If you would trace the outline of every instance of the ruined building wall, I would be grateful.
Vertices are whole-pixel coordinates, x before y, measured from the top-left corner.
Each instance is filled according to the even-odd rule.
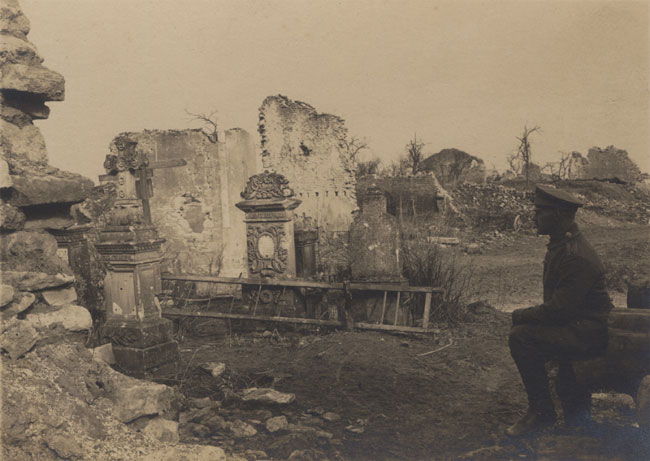
[[[607,148],[603,149],[596,147],[591,148],[588,152],[587,158],[589,163],[586,169],[586,178],[600,178],[598,179],[616,177],[628,181],[637,181],[641,174],[639,167],[628,157],[627,151],[609,145]]]
[[[243,213],[235,207],[248,178],[256,172],[256,155],[253,140],[245,130],[233,129],[220,134],[217,143],[212,142],[201,130],[165,131],[148,131],[124,134],[138,142],[137,150],[147,154],[151,161],[182,159],[188,161],[186,166],[154,170],[151,204],[152,220],[160,235],[167,240],[163,248],[166,268],[178,272],[219,275],[237,277],[242,271],[246,275],[246,237]]]
[[[313,107],[305,103],[291,100],[283,96],[270,96],[265,99],[260,109],[258,129],[261,139],[263,169],[281,174],[287,178],[297,197],[303,202],[296,210],[297,215],[311,217],[315,225],[327,232],[339,232],[348,231],[353,218],[352,213],[356,208],[354,164],[349,158],[342,142],[348,135],[343,119],[333,115],[317,113]]]

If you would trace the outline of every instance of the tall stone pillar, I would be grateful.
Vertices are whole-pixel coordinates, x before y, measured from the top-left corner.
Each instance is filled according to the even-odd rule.
[[[160,290],[160,276],[161,246],[164,240],[158,237],[156,230],[146,218],[141,199],[137,196],[139,171],[147,167],[147,156],[136,154],[135,147],[136,143],[126,138],[116,138],[118,155],[108,155],[104,166],[109,174],[101,179],[113,181],[116,185],[118,198],[109,214],[108,223],[99,233],[99,241],[94,245],[107,264],[107,273],[104,283],[106,318],[102,334],[112,342],[117,365],[130,375],[141,378],[167,377],[175,374],[178,361],[178,344],[173,339],[173,328],[171,320],[161,318],[161,310],[156,295]]]
[[[283,176],[275,173],[265,172],[251,177],[241,195],[245,199],[235,205],[245,213],[247,247],[248,277],[254,279],[292,279],[296,277],[296,258],[292,212],[302,201],[294,198],[294,193]],[[260,289],[254,286],[243,286],[244,300],[255,309],[266,309],[270,315],[280,302],[280,296],[285,296],[283,303],[295,315],[296,302],[291,290],[273,289]]]

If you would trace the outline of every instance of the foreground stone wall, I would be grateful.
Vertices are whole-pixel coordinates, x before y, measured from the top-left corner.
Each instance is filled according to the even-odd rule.
[[[256,156],[253,140],[245,130],[233,129],[221,134],[218,142],[212,142],[201,130],[165,131],[148,131],[122,134],[138,142],[137,150],[147,154],[151,161],[182,159],[188,161],[186,166],[154,170],[151,206],[152,220],[160,235],[167,240],[163,248],[165,268],[178,272],[232,276],[246,273],[246,238],[243,213],[235,207],[248,178],[256,172]]]
[[[270,96],[265,99],[260,109],[258,130],[261,136],[262,160],[264,169],[281,174],[286,177],[302,203],[298,210],[298,216],[312,218],[313,224],[328,232],[347,231],[353,218],[352,213],[356,208],[354,165],[347,154],[344,142],[348,134],[343,120],[337,116],[318,113],[311,105],[297,101],[293,101],[283,96]]]

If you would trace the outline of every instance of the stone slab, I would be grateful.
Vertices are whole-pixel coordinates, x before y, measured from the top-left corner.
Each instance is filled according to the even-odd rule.
[[[35,94],[42,96],[44,100],[55,101],[63,101],[65,97],[65,82],[63,76],[57,72],[53,71],[42,65],[33,65],[16,63],[10,64],[3,65],[3,71],[0,78],[0,89],[7,90],[12,90]]]
[[[85,331],[90,329],[92,325],[92,319],[89,311],[84,307],[71,304],[66,304],[46,313],[29,314],[26,319],[33,327],[41,329],[53,327],[58,324],[68,331]]]
[[[14,298],[14,290],[12,286],[3,284],[0,284],[0,307],[3,307],[12,302]]]
[[[24,293],[19,293],[16,297],[17,299],[1,310],[0,317],[3,321],[13,317],[23,312],[29,308],[33,304],[35,300],[35,295],[28,292]]]
[[[49,288],[59,287],[71,284],[75,280],[74,276],[68,276],[63,274],[51,275],[42,272],[24,271],[0,271],[0,276],[4,283],[8,284],[21,291],[37,291]]]
[[[65,287],[53,290],[45,290],[41,292],[44,299],[50,306],[61,306],[67,304],[71,304],[77,300],[77,295],[74,287],[70,286],[71,287]]]

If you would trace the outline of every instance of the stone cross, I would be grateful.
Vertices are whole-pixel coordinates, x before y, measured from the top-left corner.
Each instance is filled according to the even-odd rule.
[[[184,159],[175,159],[150,162],[146,154],[136,152],[137,142],[125,136],[120,136],[114,140],[118,155],[112,154],[107,155],[104,163],[104,167],[108,174],[100,179],[113,181],[116,185],[119,200],[140,200],[145,224],[152,225],[149,199],[153,196],[153,188],[152,179],[155,169],[171,168],[188,164]]]
[[[150,224],[152,223],[149,199],[153,196],[153,187],[152,180],[155,169],[173,168],[174,167],[184,166],[188,163],[183,159],[173,159],[169,160],[150,162],[146,165],[139,168],[135,171],[136,175],[136,187],[137,197],[142,201],[145,223]]]

